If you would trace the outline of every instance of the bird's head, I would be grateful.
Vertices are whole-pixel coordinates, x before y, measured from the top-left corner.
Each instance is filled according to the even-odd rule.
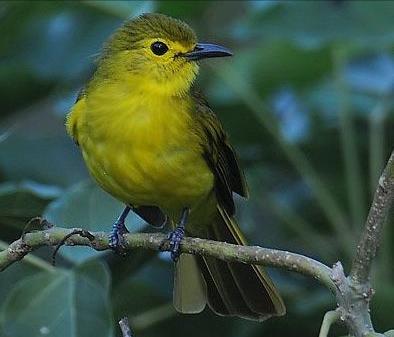
[[[232,54],[225,48],[214,44],[198,43],[195,33],[187,24],[179,20],[160,14],[145,14],[128,21],[114,33],[105,46],[103,54],[99,62],[99,70],[104,76],[128,81],[142,90],[146,89],[159,94],[181,95],[188,91],[198,72],[198,61],[203,58],[229,56]]]

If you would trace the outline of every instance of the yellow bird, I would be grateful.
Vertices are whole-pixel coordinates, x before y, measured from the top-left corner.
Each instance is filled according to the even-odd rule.
[[[128,232],[123,222],[131,209],[152,225],[159,226],[166,222],[177,225],[169,236],[172,257],[176,264],[174,288],[174,306],[181,313],[199,313],[207,305],[219,315],[236,316],[254,320],[261,320],[285,314],[285,305],[269,277],[260,266],[253,266],[237,263],[228,263],[212,258],[206,258],[183,254],[179,258],[179,246],[184,234],[243,245],[245,241],[233,216],[235,212],[233,192],[244,197],[248,195],[246,183],[233,149],[220,122],[207,103],[192,87],[199,68],[198,61],[203,58],[231,56],[226,48],[213,44],[197,43],[196,35],[188,25],[178,20],[159,14],[145,14],[124,23],[106,43],[94,75],[81,92],[67,119],[66,126],[69,134],[79,146],[90,173],[102,188],[127,206],[113,226],[110,243],[115,250],[121,250],[123,233]]]

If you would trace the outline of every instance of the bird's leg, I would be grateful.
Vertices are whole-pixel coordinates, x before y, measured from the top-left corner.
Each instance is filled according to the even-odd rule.
[[[124,255],[123,251],[124,247],[122,243],[123,238],[123,234],[128,233],[130,233],[129,232],[126,227],[124,222],[131,209],[128,205],[127,205],[113,225],[112,228],[109,241],[109,246],[117,253]]]
[[[182,211],[180,220],[177,226],[174,230],[170,232],[168,236],[169,244],[170,247],[169,250],[171,253],[171,259],[175,262],[177,261],[180,255],[180,244],[185,234],[185,226],[187,222],[190,209],[185,207]]]

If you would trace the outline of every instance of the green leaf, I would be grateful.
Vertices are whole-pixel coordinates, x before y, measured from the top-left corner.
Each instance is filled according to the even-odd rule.
[[[123,209],[124,205],[107,194],[91,181],[85,181],[75,185],[70,188],[58,199],[51,203],[45,211],[43,216],[50,222],[56,226],[68,228],[81,227],[89,231],[109,231],[112,225]],[[89,248],[83,247],[62,247],[60,253],[69,260],[75,262],[83,262],[92,257],[98,256],[98,253]],[[133,232],[139,230],[143,225],[143,221],[134,214],[130,214],[126,220],[126,224],[129,230]]]
[[[55,186],[40,184],[30,181],[25,181],[20,183],[13,183],[11,182],[0,184],[0,223],[4,225],[16,226],[19,230],[22,228],[26,221],[33,217],[41,215],[44,209],[49,202],[61,194],[61,189]]]
[[[7,336],[20,337],[36,337],[45,335],[49,337],[75,337],[98,336],[109,337],[113,336],[113,327],[109,301],[109,291],[110,277],[107,270],[103,264],[95,262],[80,266],[74,270],[67,271],[61,270],[55,273],[42,273],[26,278],[18,283],[10,293],[3,306],[1,314],[3,331]]]
[[[120,317],[126,313],[130,316],[135,316],[139,315],[143,312],[146,312],[154,308],[162,305],[172,300],[162,296],[155,291],[152,286],[143,282],[135,278],[130,278],[124,282],[123,282],[121,286],[117,287],[113,293],[113,302],[114,314],[115,318]],[[130,294],[130,296],[125,296],[125,294]]]
[[[42,270],[28,263],[16,263],[5,270],[1,272],[0,283],[0,303],[4,303],[5,300],[15,285],[19,281],[37,274],[42,271]]]
[[[8,137],[0,143],[0,170],[1,178],[14,181],[31,180],[44,184],[60,186],[68,186],[79,181],[87,176],[86,169],[82,160],[78,149],[72,141],[66,134],[64,123],[64,116],[55,115],[56,108],[54,99],[49,99],[34,105],[26,111],[21,111],[7,122]]]

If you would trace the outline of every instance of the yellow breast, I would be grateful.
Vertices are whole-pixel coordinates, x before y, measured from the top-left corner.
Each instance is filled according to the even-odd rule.
[[[209,194],[213,185],[213,176],[202,156],[202,135],[197,129],[190,113],[191,102],[179,98],[149,97],[137,93],[131,94],[114,85],[99,88],[78,102],[68,118],[68,129],[77,139],[89,170],[92,175],[105,190],[123,202],[134,205],[156,205],[165,210],[172,211],[196,205]]]

